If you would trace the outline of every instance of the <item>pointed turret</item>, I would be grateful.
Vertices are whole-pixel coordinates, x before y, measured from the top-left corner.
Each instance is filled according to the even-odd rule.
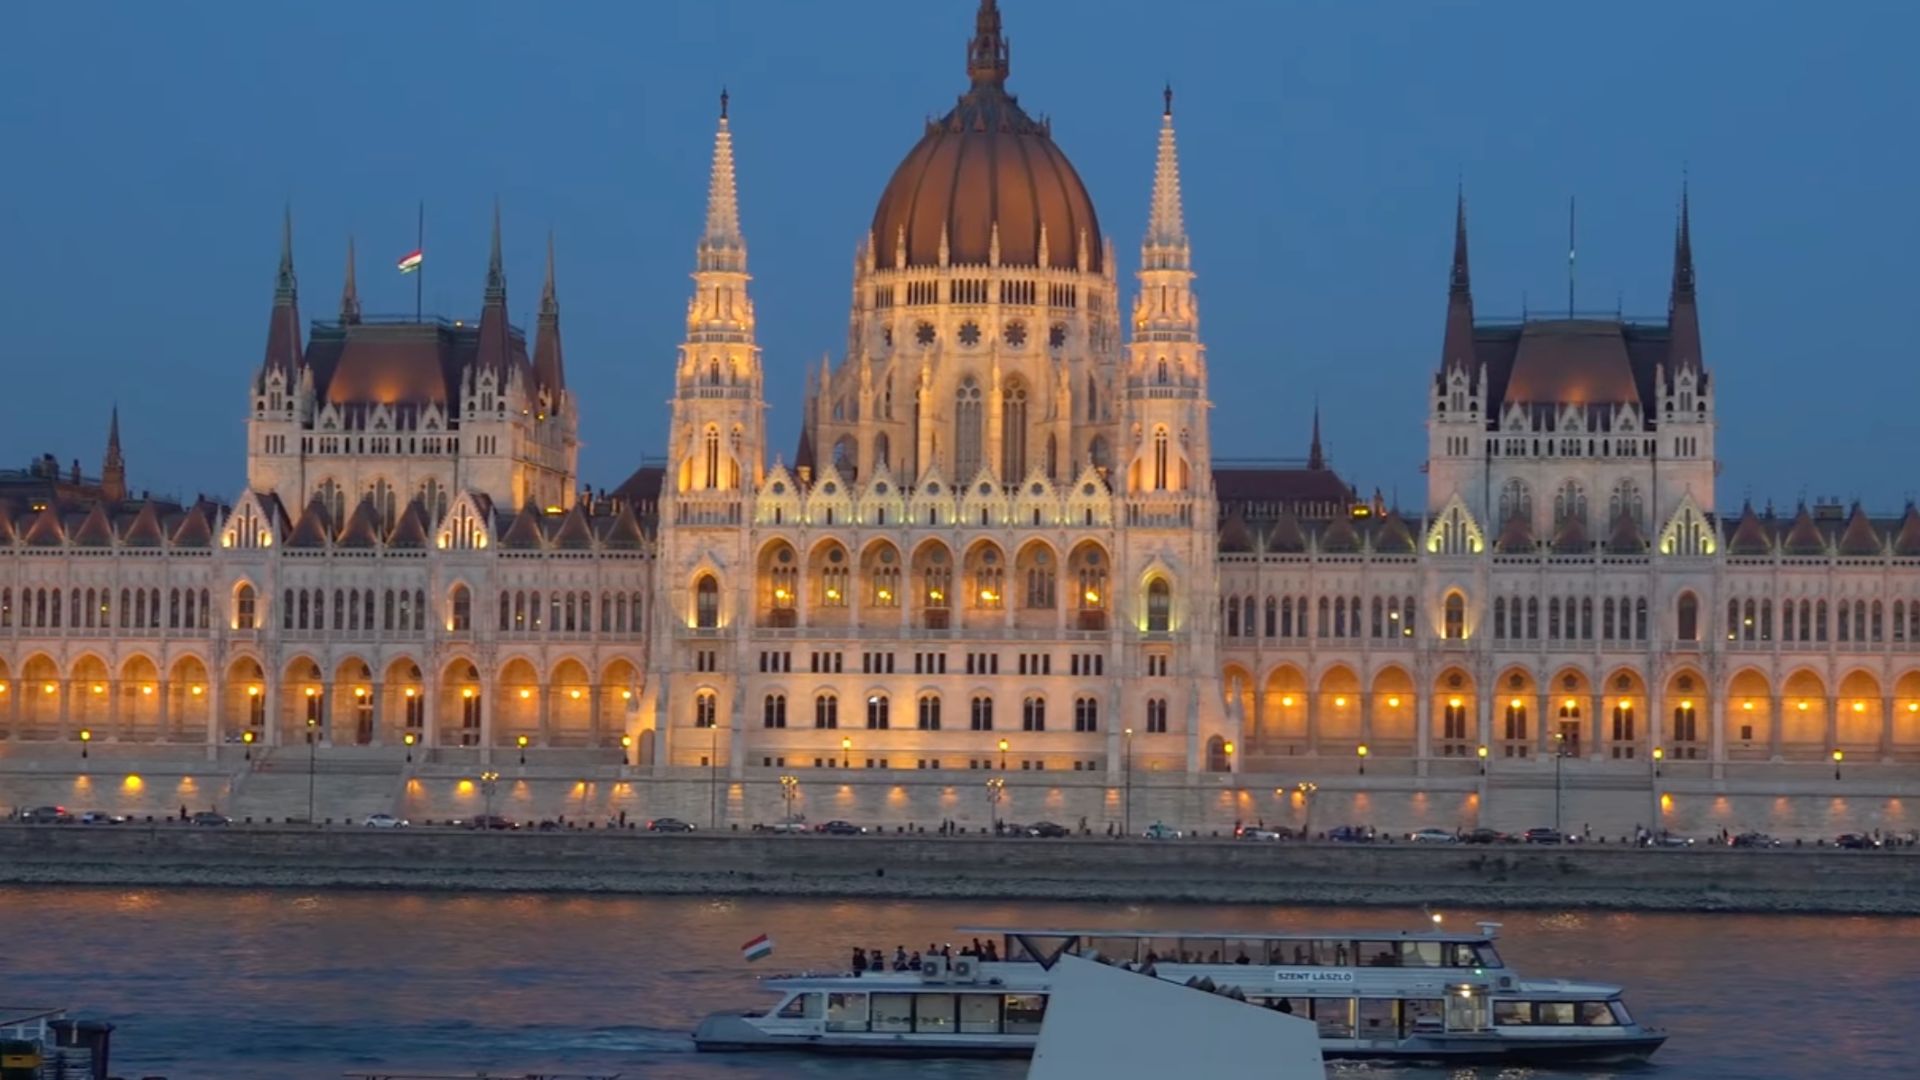
[[[729,94],[723,90],[712,158],[705,231],[699,246],[698,271],[746,272],[746,248],[741,226],[729,116]]]
[[[491,371],[503,379],[511,364],[512,347],[506,297],[506,282],[503,264],[500,208],[497,199],[494,206],[489,259],[478,336],[477,367],[483,371]]]
[[[1449,278],[1449,295],[1443,346],[1442,370],[1447,371],[1459,367],[1471,370],[1474,357],[1473,313],[1468,256],[1468,238],[1463,187],[1456,195],[1456,232]]]
[[[127,499],[126,474],[120,439],[117,404],[112,410],[107,444],[101,473],[103,497],[109,502],[117,503]]]
[[[358,324],[361,320],[361,307],[357,292],[355,246],[353,236],[348,237],[343,289],[340,312],[340,323],[347,325]]]
[[[1701,340],[1695,291],[1695,277],[1690,238],[1690,201],[1687,185],[1683,183],[1679,220],[1677,227],[1669,313],[1670,333],[1667,367],[1670,376],[1684,370],[1698,371],[1701,365]]]
[[[1324,470],[1325,464],[1321,436],[1320,411],[1317,400],[1314,407],[1312,426],[1312,433],[1307,467],[1311,470]]]
[[[538,316],[534,357],[535,384],[547,392],[551,408],[559,409],[566,388],[556,288],[554,242],[551,232],[548,239],[547,267]]]
[[[268,374],[277,372],[283,376],[284,386],[291,387],[303,362],[302,339],[297,297],[297,283],[293,264],[291,210],[288,206],[283,217],[283,234],[273,303],[262,371],[262,382]]]
[[[1191,269],[1191,257],[1189,239],[1185,230],[1180,187],[1180,177],[1172,109],[1173,93],[1169,85],[1163,92],[1164,106],[1158,146],[1149,221],[1143,248],[1143,267],[1161,269]]]

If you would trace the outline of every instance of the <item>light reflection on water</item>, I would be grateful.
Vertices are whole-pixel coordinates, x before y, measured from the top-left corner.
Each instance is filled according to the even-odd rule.
[[[115,1072],[213,1080],[333,1080],[349,1068],[617,1071],[658,1080],[763,1080],[833,1076],[896,1080],[1013,1080],[1024,1070],[1018,1062],[855,1061],[793,1057],[693,1055],[686,1033],[705,1012],[762,1003],[754,977],[780,970],[837,968],[852,945],[885,950],[956,940],[956,925],[1057,925],[1176,928],[1418,928],[1421,912],[1150,905],[1039,904],[233,890],[0,888],[0,1002],[66,1006],[117,1022]],[[1502,954],[1525,976],[1569,976],[1625,984],[1634,1011],[1673,1034],[1650,1068],[1570,1074],[1520,1069],[1442,1070],[1336,1063],[1330,1073],[1341,1080],[1533,1080],[1565,1075],[1682,1080],[1859,1080],[1916,1075],[1905,1040],[1920,997],[1920,919],[1547,912],[1447,913],[1454,927],[1485,917],[1502,923]],[[763,931],[774,936],[776,957],[755,967],[739,961],[739,943]]]

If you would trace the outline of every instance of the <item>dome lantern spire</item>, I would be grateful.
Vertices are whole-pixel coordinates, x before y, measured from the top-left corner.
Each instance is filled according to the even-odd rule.
[[[1009,74],[1009,49],[1001,29],[1001,19],[996,0],[982,0],[976,18],[976,33],[968,47],[968,74],[974,85],[1003,86]]]

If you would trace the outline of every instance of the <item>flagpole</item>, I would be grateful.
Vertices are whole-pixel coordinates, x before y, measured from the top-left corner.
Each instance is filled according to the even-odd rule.
[[[423,261],[422,265],[415,270],[416,286],[416,322],[423,322],[423,307],[422,303],[424,268]],[[424,200],[421,200],[418,207],[416,251],[424,251]]]

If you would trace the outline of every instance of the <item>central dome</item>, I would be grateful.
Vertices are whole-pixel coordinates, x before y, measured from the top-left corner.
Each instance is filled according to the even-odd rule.
[[[952,264],[988,264],[997,222],[1000,264],[1034,266],[1040,263],[1043,229],[1049,266],[1074,267],[1083,234],[1091,271],[1101,272],[1103,243],[1092,201],[1074,168],[1050,137],[1050,125],[1030,118],[1003,87],[1008,73],[1008,50],[1000,32],[1000,17],[994,0],[983,0],[969,51],[970,90],[942,120],[929,123],[925,134],[895,171],[879,201],[871,227],[877,265],[890,268],[903,241],[907,267],[938,267],[943,230]]]

